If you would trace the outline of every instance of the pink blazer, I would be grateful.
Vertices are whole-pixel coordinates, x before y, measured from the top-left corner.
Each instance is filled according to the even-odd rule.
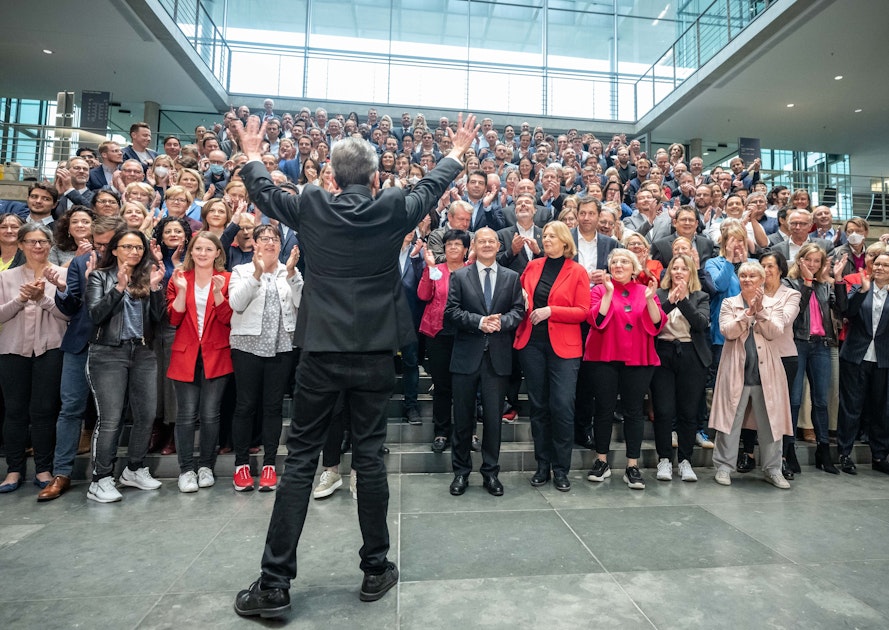
[[[595,285],[591,290],[591,305],[588,318],[591,327],[586,343],[583,360],[588,361],[621,361],[630,366],[659,366],[660,362],[655,347],[654,340],[666,323],[666,316],[661,308],[658,298],[654,298],[660,312],[660,321],[656,327],[647,311],[645,296],[646,287],[633,281],[625,285],[612,280],[614,287],[611,305],[601,325],[595,323],[605,291],[604,284]]]
[[[429,266],[425,267],[418,286],[417,292],[419,299],[427,303],[423,313],[419,329],[421,333],[429,337],[434,337],[443,329],[443,320],[449,288],[450,272],[446,263],[441,263],[435,266],[442,274],[442,278],[436,281],[431,280],[429,276]]]

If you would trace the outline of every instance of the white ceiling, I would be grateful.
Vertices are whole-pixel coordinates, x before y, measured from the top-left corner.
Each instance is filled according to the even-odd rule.
[[[887,35],[886,0],[781,0],[768,11],[785,15],[758,26],[760,32],[751,42],[710,64],[672,97],[668,114],[654,113],[640,122],[639,131],[650,132],[655,143],[703,138],[705,147],[722,143],[735,146],[738,137],[760,137],[763,147],[845,153],[871,160],[870,174],[889,169],[889,150],[885,149],[889,100],[889,85],[882,67],[889,57],[889,39]],[[58,90],[107,90],[139,119],[143,101],[156,101],[164,108],[200,112],[226,110],[228,97],[202,74],[206,71],[191,49],[180,47],[145,7],[147,0],[34,0],[15,4],[14,18],[0,21],[0,82],[5,96],[53,100]],[[43,54],[43,48],[54,50],[54,55]],[[436,104],[419,104],[434,110]],[[583,129],[581,120],[572,123]]]

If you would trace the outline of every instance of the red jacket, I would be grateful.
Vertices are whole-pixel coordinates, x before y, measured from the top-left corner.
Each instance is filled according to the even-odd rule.
[[[659,324],[655,326],[647,310],[647,302],[645,298],[646,287],[633,281],[623,285],[612,279],[614,289],[610,307],[600,326],[596,322],[602,300],[605,294],[605,287],[602,283],[591,288],[591,302],[588,321],[592,325],[586,341],[584,361],[620,361],[629,366],[659,366],[660,361],[655,348],[654,340],[666,324],[666,317],[656,296],[654,298],[660,314]]]
[[[551,309],[551,316],[547,321],[550,343],[555,353],[562,358],[569,359],[582,357],[583,345],[580,323],[586,320],[590,306],[589,275],[581,265],[572,260],[566,260],[554,282],[548,298],[548,305]],[[530,304],[525,317],[517,329],[513,348],[520,349],[525,347],[530,339],[532,328],[530,314],[533,307],[533,296],[542,273],[546,257],[530,260],[521,277],[521,284]]]
[[[200,349],[206,378],[216,378],[233,372],[229,339],[231,330],[230,323],[232,312],[228,299],[230,273],[214,271],[214,275],[222,275],[225,279],[222,291],[225,300],[217,307],[213,298],[212,286],[209,294],[204,318],[203,335],[199,338],[196,306],[194,297],[195,279],[195,271],[184,272],[187,283],[186,308],[184,314],[173,310],[173,303],[179,291],[171,278],[167,286],[167,311],[170,324],[177,328],[172,348],[172,353],[167,374],[170,379],[185,382],[193,382],[198,353]]]

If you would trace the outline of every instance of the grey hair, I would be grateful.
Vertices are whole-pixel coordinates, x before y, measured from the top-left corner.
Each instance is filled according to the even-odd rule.
[[[33,222],[27,222],[20,227],[17,234],[17,239],[20,244],[27,234],[36,231],[38,231],[45,235],[49,242],[50,246],[54,245],[53,233],[51,229],[44,224]]]
[[[761,192],[753,192],[748,195],[746,202],[746,205],[750,203],[751,199],[762,198],[767,200],[767,196],[765,193]]]
[[[330,163],[333,169],[336,183],[342,190],[351,185],[370,185],[378,168],[378,156],[374,147],[366,141],[358,138],[350,137],[339,141],[334,146],[330,155]]]

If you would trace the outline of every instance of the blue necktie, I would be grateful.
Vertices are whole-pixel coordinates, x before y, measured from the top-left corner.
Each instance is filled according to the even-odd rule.
[[[485,269],[485,275],[483,291],[486,309],[489,313],[492,305],[492,294],[491,271],[493,270],[489,267]]]

